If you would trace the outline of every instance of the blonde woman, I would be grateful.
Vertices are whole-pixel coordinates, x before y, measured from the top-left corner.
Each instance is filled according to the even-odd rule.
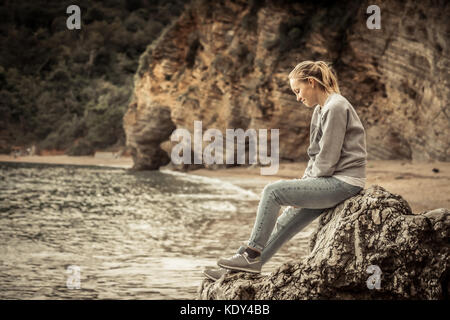
[[[353,106],[340,92],[336,75],[328,63],[321,61],[302,61],[288,75],[291,89],[296,96],[297,101],[301,101],[307,108],[314,108],[310,128],[310,144],[308,150],[309,161],[302,179],[280,180],[266,185],[262,192],[262,197],[259,203],[255,224],[247,244],[240,247],[235,255],[229,258],[223,258],[218,261],[219,269],[204,269],[204,275],[213,280],[217,280],[224,274],[231,271],[242,271],[254,273],[260,273],[263,264],[269,260],[283,244],[318,217],[328,208],[334,207],[341,202],[359,193],[365,186],[366,151],[365,130]],[[281,206],[289,206],[278,216]]]

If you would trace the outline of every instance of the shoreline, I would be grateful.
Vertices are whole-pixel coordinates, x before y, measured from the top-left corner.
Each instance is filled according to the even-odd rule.
[[[374,184],[379,185],[392,193],[401,195],[410,205],[414,214],[438,208],[450,208],[450,162],[431,161],[427,162],[417,162],[405,160],[368,160],[366,170],[366,188]],[[266,184],[282,179],[288,179],[301,178],[308,162],[303,162],[280,162],[277,174],[265,176],[260,174],[260,166],[240,166],[214,170],[202,168],[183,172],[189,174],[213,178],[232,183],[245,189],[262,190]],[[23,156],[15,158],[9,155],[0,155],[0,162],[16,162],[75,165],[88,165],[129,169],[133,166],[132,158],[128,156],[117,158],[109,157],[104,154],[100,156],[70,156],[64,155],[42,156]],[[159,169],[177,171],[166,166]]]
[[[107,157],[81,156],[53,155],[37,156],[19,156],[15,158],[9,155],[0,154],[0,162],[16,162],[33,163],[52,164],[75,165],[85,165],[102,166],[111,167],[130,168],[133,166],[133,162],[132,157],[127,157],[123,156],[119,158]]]

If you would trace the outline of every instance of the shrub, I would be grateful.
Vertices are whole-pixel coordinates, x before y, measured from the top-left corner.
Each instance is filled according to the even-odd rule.
[[[137,70],[139,58],[148,45],[157,38],[166,24],[183,11],[184,1],[180,0],[155,1],[107,0],[99,2],[79,1],[82,14],[82,30],[67,31],[65,10],[68,5],[67,1],[49,0],[37,0],[33,2],[3,1],[0,7],[0,17],[3,22],[0,29],[0,110],[3,122],[7,124],[11,138],[9,144],[33,138],[48,149],[69,148],[75,153],[89,153],[96,147],[125,140],[121,121],[133,86],[133,77]],[[148,62],[144,56],[141,61]]]
[[[85,139],[80,139],[72,144],[67,150],[65,153],[66,154],[70,156],[84,156],[93,155],[95,154],[95,150],[91,143]]]

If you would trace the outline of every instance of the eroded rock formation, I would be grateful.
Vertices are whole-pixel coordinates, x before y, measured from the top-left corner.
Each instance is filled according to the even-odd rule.
[[[374,185],[319,216],[318,228],[310,239],[310,253],[300,261],[289,261],[267,276],[241,272],[231,273],[214,282],[210,280],[204,280],[199,289],[199,299],[448,299],[450,262],[450,211],[443,208],[417,214],[412,213],[409,205],[401,196],[393,194],[379,186]],[[375,286],[374,278],[377,268],[379,272],[379,289]]]
[[[338,75],[342,94],[347,97],[359,114],[367,133],[368,159],[450,160],[449,92],[449,25],[450,7],[446,1],[377,1],[381,11],[381,29],[369,30],[366,25],[368,1],[306,1],[302,2],[280,1],[198,1],[194,0],[180,17],[164,30],[159,38],[150,45],[140,59],[140,65],[135,77],[134,98],[124,118],[127,144],[132,150],[136,168],[154,168],[168,163],[172,145],[169,137],[175,127],[188,129],[193,133],[194,120],[202,120],[204,129],[215,128],[224,133],[226,129],[280,129],[280,160],[307,160],[306,150],[309,142],[309,128],[312,111],[299,103],[291,91],[287,77],[295,65],[302,60],[325,60],[333,63]]]

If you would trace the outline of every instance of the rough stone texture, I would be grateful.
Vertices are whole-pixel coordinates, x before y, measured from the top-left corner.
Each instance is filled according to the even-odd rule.
[[[317,231],[310,237],[310,254],[298,262],[292,261],[285,263],[269,275],[265,276],[239,272],[226,275],[216,281],[204,280],[199,289],[199,299],[448,299],[450,262],[450,210],[442,208],[417,214],[412,213],[409,205],[401,196],[392,194],[380,186],[373,185],[320,216]],[[366,272],[370,265],[376,265],[381,269],[380,288],[369,289],[366,281],[374,274]]]
[[[170,109],[150,100],[149,103],[145,105],[140,104],[139,106],[135,103],[130,106],[125,116],[126,122],[131,125],[125,127],[127,140],[127,144],[130,148],[134,164],[132,169],[143,169],[154,170],[170,162],[169,156],[165,151],[160,148],[160,143],[168,138],[175,127],[170,118]],[[140,111],[136,109],[140,107]]]
[[[309,128],[312,111],[297,102],[289,86],[287,75],[297,63],[303,60],[324,60],[333,62],[338,75],[342,94],[348,98],[360,116],[367,133],[368,159],[450,160],[449,119],[449,26],[450,6],[447,1],[376,1],[381,10],[381,30],[369,30],[366,25],[368,1],[341,1],[327,2],[307,1],[299,3],[272,1],[198,1],[194,0],[180,17],[164,30],[159,38],[150,45],[140,59],[140,64],[135,77],[134,98],[124,118],[127,143],[134,151],[135,167],[154,168],[167,163],[167,157],[162,154],[161,149],[170,155],[172,126],[189,129],[193,134],[194,120],[203,120],[203,132],[210,128],[219,129],[224,135],[227,128],[280,129],[280,160],[306,161],[309,139]],[[154,104],[166,107],[170,114],[151,109]],[[154,123],[159,123],[160,128],[156,130]]]

